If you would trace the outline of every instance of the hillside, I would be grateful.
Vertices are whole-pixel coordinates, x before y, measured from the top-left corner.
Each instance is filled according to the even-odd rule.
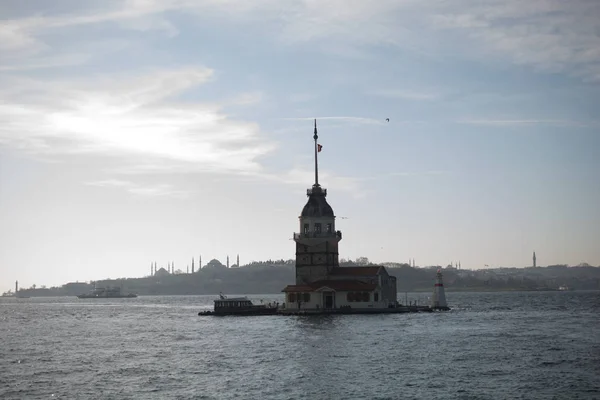
[[[227,268],[219,263],[211,263],[193,274],[177,273],[171,275],[136,278],[109,279],[86,283],[69,283],[59,287],[21,289],[19,294],[23,296],[74,296],[91,290],[95,284],[102,286],[109,285],[121,286],[124,292],[132,292],[142,295],[187,295],[229,293],[244,294],[256,294],[279,293],[288,284],[295,280],[293,260],[279,260],[253,263],[239,268]],[[447,291],[496,291],[519,290],[557,290],[562,284],[576,290],[600,290],[600,268],[589,266],[569,267],[557,264],[557,266],[520,268],[502,268],[479,270],[461,270],[450,267],[443,268],[445,286]],[[432,290],[436,270],[442,267],[434,266],[420,268],[411,267],[407,264],[385,263],[389,273],[397,278],[399,292],[428,291]],[[345,261],[341,266],[354,266],[357,262]],[[373,265],[363,258],[364,264]]]

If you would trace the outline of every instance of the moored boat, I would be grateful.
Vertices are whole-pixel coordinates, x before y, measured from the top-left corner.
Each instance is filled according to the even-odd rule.
[[[208,316],[212,315],[217,316],[226,316],[231,315],[244,316],[267,315],[273,315],[277,313],[278,308],[277,304],[263,305],[265,304],[257,305],[253,304],[252,301],[245,297],[228,298],[221,294],[219,299],[214,300],[214,307],[213,311],[208,310],[199,312],[198,316]]]

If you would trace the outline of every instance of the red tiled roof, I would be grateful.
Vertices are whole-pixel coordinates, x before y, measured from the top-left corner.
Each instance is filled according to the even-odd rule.
[[[372,276],[377,275],[379,271],[382,266],[361,266],[357,267],[334,267],[330,273],[332,275],[362,276]]]
[[[328,288],[335,291],[371,291],[376,289],[377,285],[354,280],[324,280],[315,282],[308,285],[289,285],[284,288],[282,292],[313,292],[323,288]]]
[[[311,292],[314,290],[311,286],[303,285],[288,285],[281,291],[284,292]]]

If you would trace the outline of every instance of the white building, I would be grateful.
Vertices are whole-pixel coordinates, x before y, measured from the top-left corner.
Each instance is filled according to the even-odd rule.
[[[321,310],[345,308],[345,307],[370,309],[385,308],[396,304],[397,297],[396,288],[396,278],[389,275],[383,266],[339,267],[338,245],[342,238],[341,232],[335,230],[335,216],[333,210],[326,200],[327,190],[320,186],[318,180],[318,153],[322,148],[317,142],[317,129],[315,120],[314,138],[315,144],[315,183],[307,192],[308,200],[299,218],[300,231],[292,236],[296,244],[296,283],[283,289],[286,294],[286,310]]]
[[[442,273],[440,269],[438,269],[436,275],[436,281],[434,285],[434,289],[433,294],[431,300],[431,308],[435,310],[445,310],[449,309],[446,300],[444,287],[442,277]]]

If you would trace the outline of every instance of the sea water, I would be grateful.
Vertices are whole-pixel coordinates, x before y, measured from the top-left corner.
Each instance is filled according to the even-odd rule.
[[[200,317],[198,311],[210,308],[215,296],[143,296],[133,299],[32,298],[28,299],[0,298],[0,399],[435,399],[600,399],[600,292],[533,292],[455,293],[448,291],[446,296],[453,311],[410,314],[312,316]],[[255,302],[284,301],[281,295],[250,296]],[[427,294],[402,294],[398,298],[426,302]]]

